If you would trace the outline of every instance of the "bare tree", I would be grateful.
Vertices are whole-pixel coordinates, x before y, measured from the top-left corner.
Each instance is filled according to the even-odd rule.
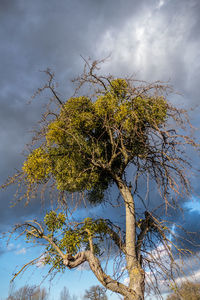
[[[60,300],[76,300],[77,298],[77,297],[73,295],[73,296],[70,295],[69,290],[65,287],[64,286],[60,294]]]
[[[35,287],[37,286],[31,286],[25,285],[17,290],[13,289],[11,290],[10,294],[7,299],[8,300],[46,300],[48,299],[48,295],[45,288]]]
[[[200,298],[200,283],[196,283],[185,281],[181,286],[176,288],[172,294],[167,297],[167,300],[199,300]]]
[[[85,291],[84,298],[82,299],[98,300],[106,300],[108,299],[106,295],[106,290],[103,288],[99,286],[92,286],[90,289]]]

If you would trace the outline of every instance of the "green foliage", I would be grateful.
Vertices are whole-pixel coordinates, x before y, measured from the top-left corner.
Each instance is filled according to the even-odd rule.
[[[66,218],[64,214],[63,213],[59,213],[57,216],[57,213],[54,211],[49,211],[51,212],[47,213],[44,219],[44,221],[47,227],[48,231],[50,231],[54,232],[54,231],[62,228],[65,223]]]
[[[62,213],[58,213],[58,215],[55,211],[51,211],[45,215],[44,222],[46,226],[47,234],[51,239],[53,236],[53,241],[58,245],[59,249],[65,253],[71,253],[69,254],[74,255],[82,250],[90,250],[89,239],[92,238],[93,240],[93,250],[96,255],[100,255],[100,247],[101,243],[106,235],[107,231],[107,226],[106,221],[102,219],[94,220],[91,218],[86,218],[83,222],[70,224],[66,224],[66,216]],[[65,267],[62,262],[58,254],[52,246],[53,245],[48,245],[46,249],[47,254],[43,263],[52,265],[54,269],[55,268],[59,270],[64,270]]]
[[[48,153],[41,147],[40,147],[36,149],[29,155],[27,159],[24,163],[22,169],[26,174],[27,176],[27,180],[31,183],[39,183],[44,182],[45,179],[48,178],[49,175],[51,171],[51,165],[49,159]]]
[[[113,181],[109,168],[118,175],[122,173],[125,167],[132,161],[135,156],[144,156],[148,146],[148,140],[147,133],[150,128],[155,128],[164,123],[167,115],[167,105],[166,101],[163,97],[142,95],[134,97],[130,95],[130,89],[125,79],[116,79],[111,81],[106,90],[96,97],[96,101],[92,102],[88,97],[76,97],[68,99],[62,107],[58,116],[55,120],[51,121],[46,130],[45,138],[46,142],[40,147],[32,152],[24,163],[22,169],[29,184],[42,183],[52,177],[55,180],[58,190],[73,192],[86,190],[88,193],[88,197],[91,202],[96,202],[103,199],[104,192]]]
[[[124,130],[124,134],[128,134],[130,135],[144,132],[146,126],[157,126],[161,124],[165,121],[167,110],[167,105],[166,100],[162,97],[149,96],[143,95],[134,97],[134,99],[130,99],[127,93],[127,85],[125,85],[125,81],[121,79],[118,79],[111,82],[111,85],[116,88],[111,88],[111,91],[105,94],[98,97],[95,103],[95,109],[97,114],[105,119],[105,117],[109,125],[114,124],[112,125],[121,130]]]

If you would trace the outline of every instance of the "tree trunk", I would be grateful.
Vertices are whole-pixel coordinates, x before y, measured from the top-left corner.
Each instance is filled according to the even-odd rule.
[[[144,271],[141,266],[137,256],[136,247],[136,226],[135,209],[134,200],[130,190],[126,184],[121,180],[118,182],[118,186],[125,203],[126,215],[126,256],[127,268],[129,275],[130,282],[129,283],[129,288],[137,293],[133,299],[130,294],[130,298],[125,297],[125,300],[129,299],[142,300],[144,299],[144,290],[145,282],[144,284],[145,275]]]
[[[93,251],[84,251],[77,254],[74,257],[68,256],[64,258],[63,262],[67,267],[71,269],[83,263],[83,262],[88,261],[91,269],[97,278],[102,284],[103,286],[112,291],[123,295],[125,300],[144,300],[145,274],[137,254],[136,247],[137,240],[136,237],[136,227],[135,206],[133,197],[130,190],[124,181],[119,178],[115,177],[117,185],[124,200],[126,213],[126,234],[125,253],[127,265],[127,269],[129,276],[130,281],[128,287],[121,283],[113,279],[105,273],[102,269],[98,258],[94,255]]]

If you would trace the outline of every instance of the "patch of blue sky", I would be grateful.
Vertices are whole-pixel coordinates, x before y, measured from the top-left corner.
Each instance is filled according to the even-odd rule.
[[[93,285],[100,285],[99,281],[96,278],[86,265],[84,265],[77,269],[71,270],[65,270],[64,273],[60,272],[54,277],[52,281],[50,280],[50,276],[44,279],[48,273],[50,266],[43,266],[41,263],[36,266],[31,266],[24,272],[17,276],[14,281],[14,285],[16,290],[25,285],[40,285],[46,288],[50,295],[49,300],[60,300],[60,293],[65,285],[69,291],[71,296],[76,295],[78,299],[82,299],[86,289],[88,289]],[[30,261],[39,256],[44,252],[44,248],[36,246],[37,247],[31,246],[21,239],[17,240],[13,239],[9,245],[4,247],[5,252],[0,256],[0,261],[1,267],[0,271],[1,285],[1,296],[4,300],[8,295],[10,287],[10,281],[15,273],[17,273],[23,265]],[[119,300],[119,297],[115,294],[108,291],[107,293],[109,300]],[[108,272],[111,273],[112,269],[112,262],[108,267]]]

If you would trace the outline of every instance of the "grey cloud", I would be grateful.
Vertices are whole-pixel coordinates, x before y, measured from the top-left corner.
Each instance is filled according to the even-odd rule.
[[[175,220],[176,224],[180,226],[175,229],[177,235],[180,237],[178,242],[177,245],[179,248],[183,248],[188,249],[197,253],[200,251],[200,245],[199,241],[200,239],[200,229],[199,231],[200,225],[200,212],[196,211],[191,211],[189,210],[177,215]]]
[[[48,6],[46,2],[36,1],[28,1],[21,0],[17,1],[1,1],[0,35],[2,42],[0,48],[1,65],[0,82],[0,93],[1,109],[0,113],[1,147],[1,155],[4,159],[1,162],[1,183],[4,181],[8,174],[13,173],[13,169],[19,167],[23,158],[20,154],[24,148],[24,144],[30,140],[30,135],[29,131],[40,115],[42,103],[39,101],[34,101],[31,106],[26,105],[27,101],[44,79],[44,77],[39,71],[51,66],[56,72],[57,81],[65,80],[61,87],[66,94],[72,92],[68,84],[68,79],[78,74],[82,65],[80,54],[87,56],[94,56],[94,50],[103,34],[107,28],[119,28],[126,21],[128,17],[136,14],[139,8],[143,6],[144,1],[139,5],[132,1],[127,1],[126,5],[121,1],[116,2],[112,1],[95,2],[90,0],[86,1],[61,1],[58,3],[54,1],[48,1]],[[3,209],[0,214],[5,214],[5,206],[9,203],[2,200]]]
[[[181,102],[192,104],[198,103],[198,99],[196,91],[198,90],[197,83],[199,79],[199,65],[198,61],[199,55],[199,38],[197,31],[199,20],[198,14],[199,8],[198,1],[189,2],[171,1],[164,1],[165,4],[159,9],[151,5],[148,10],[144,11],[141,15],[130,18],[123,25],[120,31],[113,29],[112,36],[108,37],[104,37],[104,42],[102,47],[111,41],[107,48],[113,53],[114,67],[112,59],[108,68],[112,67],[115,71],[132,74],[136,72],[136,77],[148,80],[170,80],[175,89],[184,94],[185,98]],[[191,38],[195,34],[195,39]]]
[[[90,56],[95,59],[104,57],[111,53],[111,57],[103,67],[103,71],[121,75],[134,74],[141,79],[152,80],[166,80],[170,79],[176,90],[182,91],[185,97],[179,98],[175,97],[171,100],[183,102],[187,105],[198,103],[199,91],[200,68],[199,61],[200,56],[199,47],[199,25],[200,19],[199,14],[200,6],[199,1],[191,1],[165,0],[163,6],[158,7],[159,1],[139,1],[125,0],[97,1],[92,0],[55,1],[0,0],[0,59],[1,63],[0,82],[0,135],[1,139],[0,152],[1,157],[0,168],[1,184],[9,174],[13,174],[15,168],[19,168],[24,156],[20,154],[31,136],[29,132],[41,114],[42,106],[46,100],[46,95],[34,101],[31,106],[25,104],[36,88],[44,82],[46,76],[38,71],[51,67],[56,73],[56,78],[60,85],[60,89],[65,98],[72,94],[72,87],[68,80],[79,74],[82,69],[83,63],[80,54],[86,57]],[[38,210],[39,198],[29,206],[24,208],[23,203],[13,209],[8,208],[14,193],[14,188],[1,194],[0,223],[6,227],[27,216],[42,212]],[[157,206],[157,195],[152,193],[151,208]],[[107,213],[115,218],[115,214],[110,209],[104,208]],[[198,179],[193,183],[198,192]],[[190,223],[189,216],[186,220],[186,228]],[[119,211],[119,215],[123,217],[123,212]],[[194,214],[196,221],[198,215]]]

